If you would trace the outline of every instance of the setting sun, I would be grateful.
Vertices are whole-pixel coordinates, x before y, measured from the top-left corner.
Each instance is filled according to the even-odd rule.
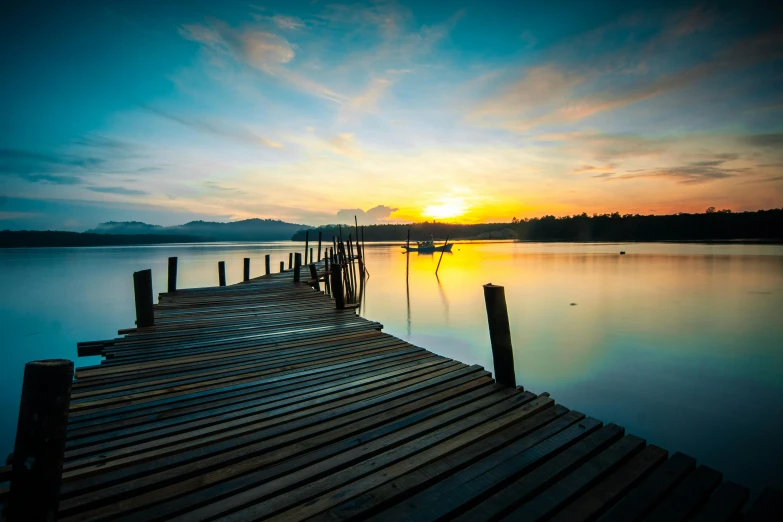
[[[443,198],[438,203],[430,205],[424,208],[422,215],[426,217],[430,217],[438,219],[446,219],[458,217],[462,215],[469,209],[462,198]]]

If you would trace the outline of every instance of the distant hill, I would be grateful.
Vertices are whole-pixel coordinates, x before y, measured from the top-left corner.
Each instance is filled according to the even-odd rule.
[[[125,222],[108,222],[99,224],[96,228],[87,231],[88,233],[121,235],[138,234],[165,235],[184,236],[197,238],[201,241],[254,241],[289,240],[298,231],[309,228],[305,225],[293,224],[278,220],[253,218],[245,220],[225,223],[201,221],[193,221],[182,225],[166,227],[152,225],[137,221]]]

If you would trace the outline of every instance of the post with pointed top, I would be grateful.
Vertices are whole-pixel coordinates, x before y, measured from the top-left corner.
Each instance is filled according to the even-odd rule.
[[[137,328],[149,327],[154,325],[153,300],[153,294],[151,270],[147,269],[133,273],[136,314],[136,322]]]
[[[270,265],[271,257],[269,254],[265,255],[265,274],[268,275],[271,273],[271,267]]]
[[[300,272],[302,261],[301,253],[295,253],[294,270],[293,282],[298,283],[300,280]]]
[[[9,496],[6,515],[9,522],[25,521],[40,522],[57,520],[68,417],[74,365],[70,360],[56,359],[28,362],[25,367],[15,444],[13,454]]]
[[[343,289],[342,268],[337,262],[331,266],[331,285],[332,293],[335,299],[336,308],[341,310],[345,308],[345,297]]]
[[[224,287],[222,286],[226,286],[225,264],[225,262],[223,261],[219,261],[218,263],[219,281],[219,286]]]
[[[243,281],[249,281],[250,279],[250,258],[244,258],[244,260]]]
[[[503,386],[516,387],[513,353],[508,315],[504,291],[504,287],[490,284],[483,285],[488,320],[496,381]]]
[[[316,267],[314,263],[311,263],[309,266],[311,277],[311,278],[314,282],[314,288],[319,291],[321,290]]]
[[[177,257],[168,257],[168,292],[172,292],[176,291],[177,281]]]

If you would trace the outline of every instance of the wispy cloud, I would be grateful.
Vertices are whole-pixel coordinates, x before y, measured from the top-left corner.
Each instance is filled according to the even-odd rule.
[[[119,186],[99,187],[89,186],[91,187],[84,187],[88,190],[95,192],[101,193],[122,195],[139,196],[146,195],[149,193],[142,190],[132,189],[128,189],[124,187]]]
[[[385,205],[378,205],[365,211],[359,208],[345,209],[339,210],[336,214],[337,223],[354,223],[354,217],[358,220],[359,224],[372,224],[387,223],[393,214],[399,210],[398,208]]]

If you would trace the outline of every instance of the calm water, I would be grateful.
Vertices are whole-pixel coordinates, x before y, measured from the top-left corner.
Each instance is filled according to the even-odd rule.
[[[460,245],[444,257],[438,280],[434,274],[438,256],[410,255],[406,287],[406,257],[397,245],[368,245],[367,262],[370,275],[360,313],[385,325],[385,331],[449,357],[493,368],[481,285],[488,282],[506,286],[518,383],[535,392],[549,391],[557,401],[608,422],[614,422],[662,447],[683,451],[724,472],[729,478],[756,488],[765,483],[783,486],[783,247],[765,245],[485,243]],[[179,256],[179,287],[217,285],[217,261],[225,259],[229,284],[240,281],[243,257],[252,257],[252,276],[261,275],[264,254],[271,253],[273,271],[297,243],[281,242],[258,244],[216,244],[131,247],[0,250],[0,451],[4,457],[12,448],[24,363],[33,359],[61,357],[76,359],[76,342],[116,337],[116,330],[134,326],[132,271],[152,267],[155,293],[166,290],[166,257]],[[77,366],[96,363],[98,357],[77,359]]]

